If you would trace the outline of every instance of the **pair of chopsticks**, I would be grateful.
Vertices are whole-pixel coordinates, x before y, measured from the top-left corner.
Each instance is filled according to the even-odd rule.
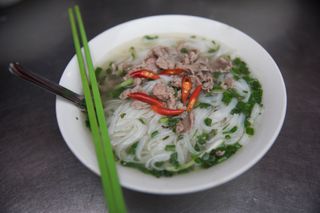
[[[96,78],[89,48],[84,26],[78,5],[73,8],[75,9],[69,8],[68,10],[74,44],[80,71],[81,78],[85,99],[86,106],[94,144],[95,144],[96,153],[102,181],[103,189],[107,204],[110,213],[126,213],[126,208],[123,195],[118,176],[112,148],[107,128],[105,116]],[[80,45],[80,41],[79,36],[83,45],[85,59],[84,61]],[[85,60],[87,66],[87,73],[85,67]],[[79,29],[80,36],[77,34]]]

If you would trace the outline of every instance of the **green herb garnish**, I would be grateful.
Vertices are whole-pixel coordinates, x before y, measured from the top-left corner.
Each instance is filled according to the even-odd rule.
[[[179,153],[175,152],[171,154],[170,157],[169,162],[174,166],[177,168],[179,165],[178,158],[178,154]]]
[[[223,73],[219,72],[214,72],[213,75],[214,78],[216,79],[220,78],[218,77]]]
[[[109,63],[109,64],[106,70],[106,73],[109,75],[113,74],[112,73],[112,69],[113,71],[112,65],[115,63],[112,61],[110,62]]]
[[[205,117],[204,122],[207,126],[211,126],[212,122],[212,119],[208,118],[206,118]]]
[[[254,129],[251,127],[247,127],[246,129],[246,133],[249,135],[254,135]]]
[[[134,143],[127,149],[127,154],[131,155],[135,155],[137,146],[138,145],[138,141]]]
[[[213,45],[208,51],[208,53],[213,53],[219,50],[220,46],[219,44],[212,40],[213,41],[211,41]]]
[[[173,129],[171,130],[175,130],[177,124],[181,119],[182,118],[174,117],[161,117],[159,120],[159,122],[163,127]]]
[[[145,125],[146,123],[144,119],[142,118],[137,119],[143,124]]]
[[[214,149],[209,153],[205,153],[201,156],[196,157],[194,160],[194,161],[202,167],[204,168],[208,168],[212,166],[222,162],[229,158],[235,153],[242,147],[239,143],[235,143],[237,144],[229,145],[225,145],[221,146],[216,149]],[[220,152],[224,154],[221,156],[217,155],[216,152]]]
[[[151,138],[153,138],[160,133],[157,131],[155,131],[151,133]]]
[[[231,71],[234,75],[249,75],[250,73],[246,63],[239,58],[238,57],[233,60],[233,65]]]
[[[164,140],[165,140],[169,138],[171,136],[165,136],[165,137],[161,139]]]
[[[160,37],[157,35],[145,35],[144,38],[148,40],[152,40],[157,39]]]
[[[136,51],[134,47],[133,46],[129,48],[129,52],[133,60],[136,59]]]
[[[160,162],[156,162],[155,165],[156,167],[160,167],[163,166],[164,162],[162,161],[158,161]]]
[[[102,71],[102,68],[101,67],[97,67],[95,70],[95,74],[97,78],[98,78]]]
[[[126,74],[124,70],[122,69],[117,69],[115,73],[116,76],[121,77],[122,77]]]
[[[237,131],[238,127],[236,126],[235,126],[228,131],[223,132],[223,134],[231,134]],[[226,128],[226,127],[225,126],[225,128]]]
[[[181,53],[188,54],[188,52],[189,52],[187,48],[181,48],[180,51]]]
[[[201,102],[197,102],[196,106],[195,107],[195,108],[198,107],[202,109],[205,108],[205,109],[211,107],[212,105],[207,103]]]
[[[166,145],[165,147],[165,151],[173,151],[171,152],[175,151],[176,146],[174,145]]]
[[[223,94],[223,96],[222,101],[227,105],[231,102],[232,98],[238,98],[236,99],[241,100],[243,97],[237,93],[237,91],[233,89],[230,89],[226,90]]]
[[[122,120],[126,115],[126,113],[121,113],[120,116]]]
[[[134,81],[132,78],[130,78],[116,85],[114,89],[117,90],[118,89],[125,88],[132,85]]]

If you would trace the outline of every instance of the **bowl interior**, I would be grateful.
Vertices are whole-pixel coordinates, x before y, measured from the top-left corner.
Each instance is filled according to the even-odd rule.
[[[112,49],[123,43],[148,34],[175,33],[185,33],[199,35],[217,40],[233,48],[236,54],[246,61],[250,69],[262,84],[264,93],[263,97],[264,111],[262,117],[256,127],[256,134],[248,140],[247,144],[232,157],[224,163],[207,169],[167,178],[166,177],[158,178],[144,174],[134,169],[118,166],[121,185],[127,188],[144,192],[162,194],[175,194],[199,191],[224,183],[236,177],[251,167],[264,155],[274,142],[283,124],[286,110],[286,92],[284,82],[277,66],[271,57],[260,45],[247,35],[234,28],[216,21],[198,17],[179,15],[163,15],[143,18],[127,22],[112,28],[100,34],[90,41],[89,45],[91,50],[93,61],[96,66],[103,64],[107,55],[112,53]],[[84,118],[80,110],[72,104],[58,97],[56,101],[56,108],[57,118],[60,130],[68,146],[81,162],[94,172],[99,174],[94,148],[89,131],[84,124]],[[81,82],[76,59],[74,56],[67,66],[60,80],[60,84],[78,93],[82,93]]]

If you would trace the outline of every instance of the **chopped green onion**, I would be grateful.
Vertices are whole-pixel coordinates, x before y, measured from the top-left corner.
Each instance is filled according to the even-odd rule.
[[[133,46],[129,48],[129,51],[133,60],[136,59],[136,51],[134,47]]]
[[[135,155],[137,146],[138,145],[138,141],[134,143],[129,147],[128,151],[127,149],[127,154]]]
[[[151,133],[151,138],[153,138],[160,133],[157,131],[155,131]]]
[[[148,40],[152,40],[157,39],[160,37],[157,35],[145,35],[144,38]]]
[[[165,136],[165,137],[161,139],[164,140],[165,140],[169,138],[171,136]]]
[[[223,132],[223,134],[231,134],[237,131],[238,127],[236,126],[235,126],[228,131]],[[225,126],[225,128],[226,128],[226,127]]]
[[[213,46],[208,50],[209,53],[213,53],[219,50],[220,46],[219,44],[212,40],[212,42]]]
[[[177,124],[181,119],[182,118],[174,117],[162,117],[159,119],[159,123],[163,125],[164,127],[168,128],[175,129],[175,128]]]
[[[144,119],[142,118],[137,119],[143,124],[145,125],[146,123]]]
[[[208,168],[212,166],[222,162],[229,158],[235,153],[242,147],[239,143],[235,143],[237,144],[227,145],[225,145],[221,146],[216,149],[214,149],[209,153],[205,153],[201,156],[199,156],[193,157],[193,160],[202,167],[204,168]],[[222,155],[216,155],[216,152],[221,152],[224,154]]]
[[[157,167],[161,167],[164,163],[163,161],[157,161],[159,162],[155,162],[155,166]]]
[[[254,135],[254,129],[251,127],[247,127],[246,129],[246,133],[249,135]]]
[[[165,150],[166,151],[175,151],[176,146],[174,145],[166,145]]]
[[[120,116],[122,119],[125,117],[126,113],[121,113]]]
[[[216,79],[220,78],[219,77],[222,73],[218,71],[213,73],[213,77]]]
[[[212,122],[212,119],[208,118],[206,118],[205,117],[204,122],[207,126],[211,126]]]
[[[180,51],[182,53],[187,54],[189,52],[187,48],[181,48]]]
[[[229,89],[227,90],[223,93],[223,97],[222,100],[226,105],[230,103],[233,97],[234,98],[238,98],[236,99],[241,100],[243,97],[237,93],[237,91],[233,89]]]
[[[177,159],[178,159],[178,155],[177,152],[175,152],[171,154],[169,161],[173,166],[178,167],[179,165],[179,163]]]
[[[207,103],[201,102],[197,102],[196,106],[195,107],[195,108],[198,107],[202,109],[205,108],[205,109],[211,107],[212,105]]]
[[[102,71],[102,68],[101,67],[97,67],[95,70],[95,74],[97,78],[99,77]]]
[[[127,87],[133,84],[134,80],[131,78],[130,78],[126,80],[117,85],[116,85],[114,89],[116,90],[122,88]]]

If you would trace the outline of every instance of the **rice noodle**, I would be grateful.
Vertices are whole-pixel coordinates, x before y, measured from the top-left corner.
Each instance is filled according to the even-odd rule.
[[[246,130],[245,121],[253,125],[257,120],[262,112],[262,107],[258,104],[252,105],[253,107],[250,116],[240,113],[236,113],[233,111],[240,102],[247,103],[252,94],[251,88],[247,81],[241,78],[233,78],[233,73],[229,72],[218,76],[214,81],[214,85],[218,82],[224,82],[228,77],[233,79],[232,87],[241,97],[241,99],[234,97],[228,101],[223,100],[224,98],[223,90],[212,90],[210,94],[201,93],[197,103],[204,103],[208,105],[207,107],[198,107],[193,110],[195,120],[193,126],[189,131],[178,134],[175,133],[175,129],[164,127],[159,121],[163,116],[155,113],[150,108],[144,109],[139,109],[132,108],[129,100],[109,100],[105,102],[105,110],[107,117],[107,123],[112,145],[118,158],[123,161],[142,164],[148,169],[153,170],[160,170],[177,171],[168,161],[170,161],[173,153],[175,153],[177,162],[181,165],[187,167],[194,164],[193,156],[202,156],[206,153],[209,153],[219,147],[238,143],[243,145],[247,143],[248,137]],[[209,40],[195,40],[186,42],[184,45],[198,50],[214,60],[221,56],[232,55],[230,48],[227,48],[222,45],[216,52],[210,53],[208,51],[213,42]],[[155,44],[153,40],[142,40],[143,44],[146,48],[137,47],[136,52],[136,60],[131,57],[123,56],[124,60],[114,61],[117,63],[125,63],[129,60],[133,65],[137,65],[143,62],[148,53],[147,49]],[[154,80],[144,80],[141,86],[142,90],[147,93],[152,94],[152,90],[156,84],[162,81],[167,84],[173,78],[163,75],[160,79]],[[198,137],[203,133],[213,133],[200,150],[196,148]],[[175,42],[169,41],[160,37],[156,44],[169,45],[175,45]],[[128,154],[129,149],[135,146],[135,155]],[[210,120],[210,126],[205,122],[205,118]],[[167,148],[174,147],[174,151]]]

